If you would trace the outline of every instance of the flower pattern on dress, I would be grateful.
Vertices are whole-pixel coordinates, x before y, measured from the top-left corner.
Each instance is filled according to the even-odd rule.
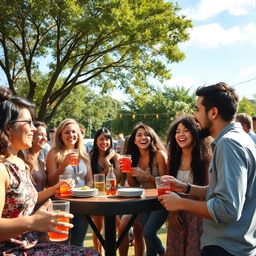
[[[5,202],[2,215],[3,218],[14,218],[31,215],[36,203],[38,194],[32,182],[30,175],[29,170],[21,170],[16,165],[9,162],[10,161],[5,161],[4,163],[9,175],[9,186],[6,191]],[[49,243],[37,242],[36,232],[27,232],[18,235],[14,238],[12,238],[7,241],[0,242],[0,255],[9,256],[47,256],[64,255],[77,256],[81,255],[92,256],[96,256],[100,255],[96,251],[80,247],[67,245],[60,243]]]

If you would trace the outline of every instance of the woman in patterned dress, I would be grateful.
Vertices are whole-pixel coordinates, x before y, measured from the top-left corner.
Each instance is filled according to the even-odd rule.
[[[202,140],[199,135],[198,125],[194,119],[190,116],[182,116],[174,121],[171,126],[168,137],[169,152],[168,159],[168,165],[169,173],[172,177],[163,175],[162,180],[167,180],[171,179],[178,180],[182,182],[200,185],[208,185],[208,177],[207,172],[211,156],[210,145],[207,140]],[[198,256],[201,254],[200,245],[200,239],[203,229],[202,222],[202,218],[187,212],[179,212],[177,213],[170,213],[168,223],[167,246],[166,256]],[[190,197],[188,195],[184,194],[182,196]]]
[[[17,97],[13,97],[8,89],[0,86],[0,178],[0,254],[7,255],[33,255],[37,256],[62,255],[86,255],[90,256],[98,255],[95,251],[73,246],[69,246],[59,243],[50,243],[38,242],[34,231],[45,232],[54,231],[52,232],[65,233],[55,229],[55,225],[71,228],[72,224],[60,222],[56,219],[60,217],[74,217],[70,214],[61,212],[59,213],[47,211],[48,202],[41,207],[32,215],[36,203],[44,201],[52,195],[59,186],[59,184],[39,193],[38,194],[32,182],[28,168],[24,161],[19,156],[20,150],[28,149],[32,146],[33,134],[36,129],[33,124],[33,112],[31,103],[24,99]]]

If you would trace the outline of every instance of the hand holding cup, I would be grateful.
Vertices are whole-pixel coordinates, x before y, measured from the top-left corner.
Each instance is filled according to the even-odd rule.
[[[65,223],[69,223],[70,219],[69,217],[66,217],[64,213],[69,213],[70,209],[70,203],[69,201],[61,200],[55,200],[54,202],[53,200],[50,206],[50,210],[54,212],[54,216],[53,214],[52,217],[51,223],[56,225],[54,227],[54,232],[48,232],[49,238],[52,241],[64,241],[68,239],[68,231],[69,229]]]
[[[69,159],[69,165],[76,166],[78,165],[78,149],[69,149],[68,151],[69,155],[68,153]]]

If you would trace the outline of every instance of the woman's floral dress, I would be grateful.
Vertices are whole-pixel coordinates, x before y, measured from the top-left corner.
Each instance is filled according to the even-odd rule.
[[[10,161],[5,161],[4,164],[6,168],[9,175],[9,180],[10,182],[6,192],[5,203],[2,214],[2,218],[14,218],[31,215],[35,206],[37,199],[37,192],[31,180],[30,175],[28,170],[23,170],[19,169],[16,165],[9,162]],[[75,256],[81,255],[94,256],[99,254],[93,250],[88,249],[80,247],[67,245],[61,243],[43,242],[37,242],[36,232],[26,232],[21,234],[6,241],[0,241],[0,255],[6,255],[10,256],[23,255],[44,256],[59,255],[71,255]]]
[[[201,254],[200,243],[200,239],[203,232],[203,218],[184,211],[181,211],[177,213],[169,213],[168,223],[167,244],[166,256],[200,256]],[[181,171],[179,170],[176,178],[184,182],[193,184],[193,176],[191,171]],[[197,199],[185,194],[179,196],[189,198],[191,199]],[[180,224],[181,225],[177,225],[177,217]]]

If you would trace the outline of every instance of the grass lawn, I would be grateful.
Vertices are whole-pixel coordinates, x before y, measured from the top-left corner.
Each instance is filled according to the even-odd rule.
[[[88,248],[93,248],[92,233],[92,231],[90,227],[89,226],[85,241],[85,245],[84,246]],[[167,231],[165,223],[159,231],[158,230],[158,235],[162,242],[165,248],[166,246],[166,235]],[[130,246],[129,249],[128,256],[134,256],[134,246]]]

